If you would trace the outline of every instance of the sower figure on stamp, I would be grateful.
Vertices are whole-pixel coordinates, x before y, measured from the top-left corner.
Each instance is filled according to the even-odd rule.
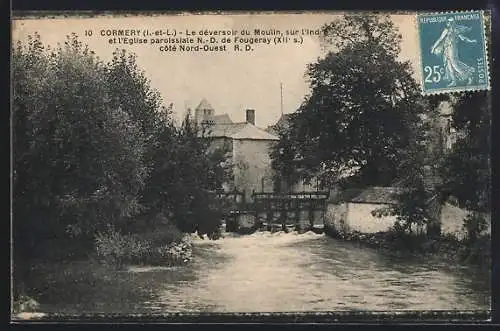
[[[467,85],[472,84],[473,76],[475,69],[472,67],[460,61],[458,54],[458,38],[462,41],[469,43],[476,43],[476,40],[468,38],[462,34],[471,30],[471,28],[466,26],[456,25],[454,18],[449,18],[446,27],[443,31],[438,39],[431,48],[431,53],[433,54],[442,56],[445,73],[444,79],[450,82],[447,86],[456,86],[457,80],[462,81],[467,81]]]

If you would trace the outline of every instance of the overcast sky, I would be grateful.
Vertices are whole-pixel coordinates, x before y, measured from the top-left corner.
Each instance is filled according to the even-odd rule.
[[[188,107],[195,108],[202,98],[206,98],[212,105],[217,114],[228,113],[233,121],[244,121],[244,109],[251,108],[256,109],[256,125],[264,128],[276,122],[280,115],[280,82],[283,82],[283,95],[284,113],[292,112],[297,109],[308,92],[308,87],[303,75],[307,65],[323,55],[317,37],[305,37],[302,45],[298,47],[292,44],[281,46],[256,46],[253,52],[241,52],[199,53],[191,54],[178,52],[174,53],[162,52],[156,47],[151,45],[123,46],[138,55],[138,63],[151,80],[152,86],[160,91],[165,104],[173,102],[175,115],[180,118]],[[54,45],[65,40],[65,36],[74,32],[102,59],[108,60],[116,46],[108,43],[108,37],[99,37],[99,31],[103,29],[175,29],[179,30],[226,29],[258,28],[263,29],[317,29],[339,16],[336,12],[326,14],[288,14],[272,15],[268,14],[240,15],[183,15],[175,16],[74,18],[70,19],[35,19],[13,22],[13,41],[25,39],[27,35],[37,31],[45,44]],[[418,33],[416,27],[415,14],[400,14],[391,16],[403,36],[401,60],[410,60],[416,70],[419,59],[418,54]],[[84,30],[93,29],[93,37],[84,37]]]

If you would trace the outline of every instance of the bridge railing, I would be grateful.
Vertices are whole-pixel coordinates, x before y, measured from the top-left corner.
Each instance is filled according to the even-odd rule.
[[[245,192],[236,189],[231,191],[225,192],[213,192],[214,197],[219,201],[221,209],[224,214],[229,214],[236,210],[241,210],[246,209]]]
[[[323,210],[326,208],[326,204],[329,197],[329,192],[323,191],[316,191],[314,192],[300,192],[286,193],[264,192],[254,192],[252,195],[254,203],[254,207],[256,211],[276,211],[299,210]]]

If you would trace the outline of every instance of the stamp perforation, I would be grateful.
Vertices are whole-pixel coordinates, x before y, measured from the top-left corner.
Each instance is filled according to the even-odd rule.
[[[480,15],[479,23],[482,30],[480,33],[483,42],[482,49],[483,53],[482,56],[485,62],[485,69],[486,84],[481,85],[477,84],[470,86],[453,86],[426,88],[425,83],[425,79],[422,68],[424,68],[423,49],[420,50],[420,72],[421,76],[420,79],[421,93],[424,95],[449,94],[458,94],[466,92],[474,92],[487,90],[487,91],[491,90],[490,56],[491,46],[489,41],[487,38],[485,22],[485,10],[454,10],[456,11],[433,12],[421,12],[417,14],[415,23],[418,29],[419,47],[422,47],[422,33],[419,18],[441,15],[446,15],[463,14],[476,13]]]

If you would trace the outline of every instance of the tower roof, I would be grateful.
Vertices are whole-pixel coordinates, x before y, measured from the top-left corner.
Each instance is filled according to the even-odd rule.
[[[210,104],[204,97],[196,108],[196,110],[203,110],[207,109],[210,110],[214,110],[214,109]]]

